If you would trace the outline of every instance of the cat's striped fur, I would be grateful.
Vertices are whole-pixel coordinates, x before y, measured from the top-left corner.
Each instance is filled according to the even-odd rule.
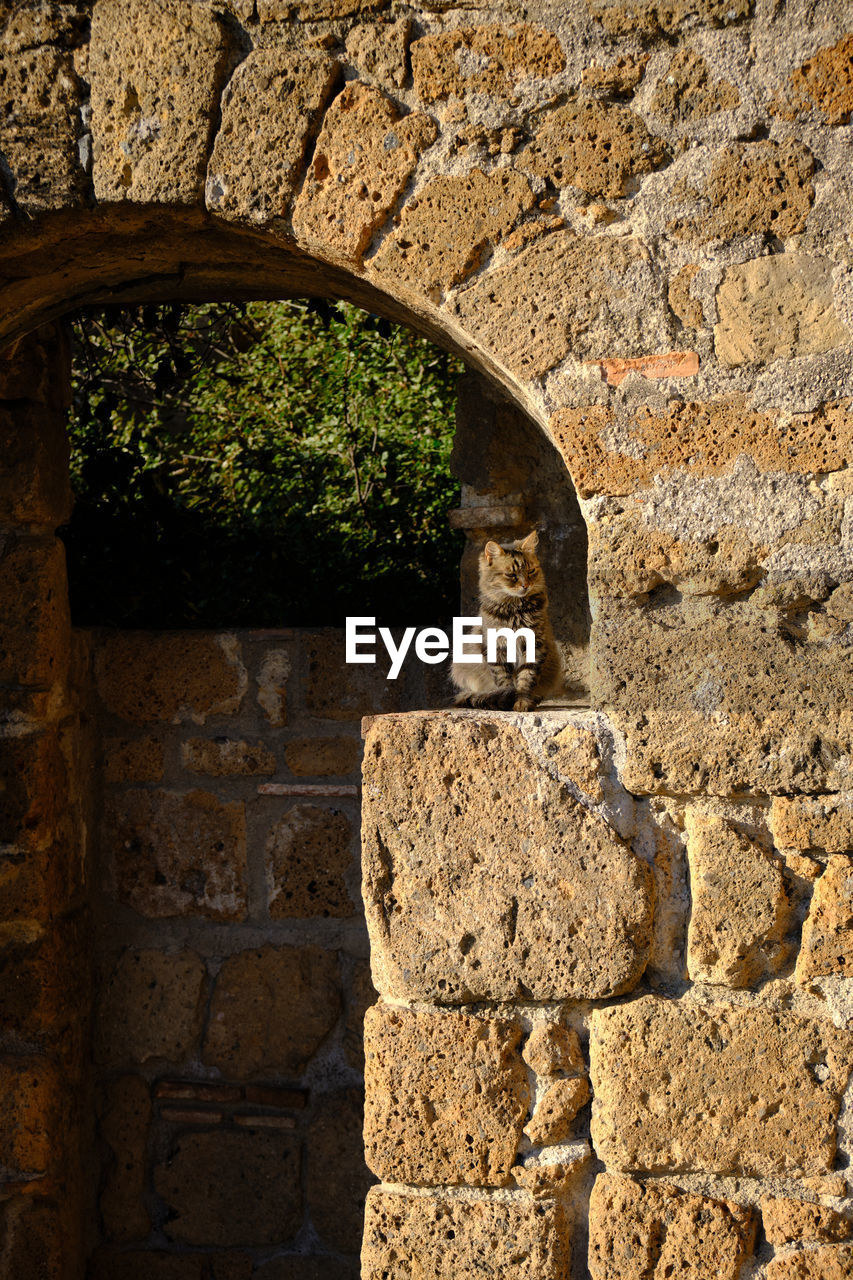
[[[563,689],[563,669],[548,617],[548,598],[540,563],[535,553],[539,535],[534,531],[525,538],[504,546],[487,540],[479,559],[479,611],[485,628],[528,628],[534,632],[536,643],[535,661],[527,662],[523,643],[518,646],[515,665],[508,662],[505,642],[498,642],[498,663],[452,664],[451,677],[457,690],[456,705],[525,711],[534,707],[543,698],[560,693]]]

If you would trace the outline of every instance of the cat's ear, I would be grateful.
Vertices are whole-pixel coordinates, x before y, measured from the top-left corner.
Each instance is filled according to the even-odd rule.
[[[487,564],[491,565],[494,559],[501,557],[503,555],[503,551],[501,547],[493,541],[488,541],[485,545],[484,550],[484,554]]]
[[[517,544],[518,548],[522,551],[529,554],[535,553],[538,543],[538,531],[534,529],[531,533]]]

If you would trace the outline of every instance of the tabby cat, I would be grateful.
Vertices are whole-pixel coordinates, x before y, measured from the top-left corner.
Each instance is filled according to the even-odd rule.
[[[535,707],[542,698],[559,693],[563,688],[562,664],[548,617],[548,599],[540,563],[536,555],[539,534],[534,530],[525,538],[504,546],[487,540],[479,560],[479,612],[485,628],[531,629],[536,637],[535,660],[527,663],[524,643],[518,643],[515,664],[508,663],[506,643],[498,640],[498,663],[490,663],[484,662],[472,664],[453,663],[450,677],[459,691],[455,699],[455,705],[527,711]]]

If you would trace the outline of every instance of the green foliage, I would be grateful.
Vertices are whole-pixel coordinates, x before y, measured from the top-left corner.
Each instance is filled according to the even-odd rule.
[[[65,531],[73,609],[77,623],[148,627],[342,625],[346,614],[375,614],[381,623],[444,621],[456,608],[460,538],[448,530],[447,511],[458,502],[458,487],[449,474],[456,378],[463,365],[411,332],[343,303],[296,302],[153,307],[82,313],[73,321],[74,393],[70,424],[75,510]]]

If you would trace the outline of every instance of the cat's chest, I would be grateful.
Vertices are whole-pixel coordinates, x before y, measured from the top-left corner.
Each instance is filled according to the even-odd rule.
[[[541,596],[534,595],[522,598],[509,596],[502,600],[490,602],[489,606],[482,609],[482,614],[486,626],[510,627],[514,629],[525,627],[536,629],[543,616],[543,601]]]

